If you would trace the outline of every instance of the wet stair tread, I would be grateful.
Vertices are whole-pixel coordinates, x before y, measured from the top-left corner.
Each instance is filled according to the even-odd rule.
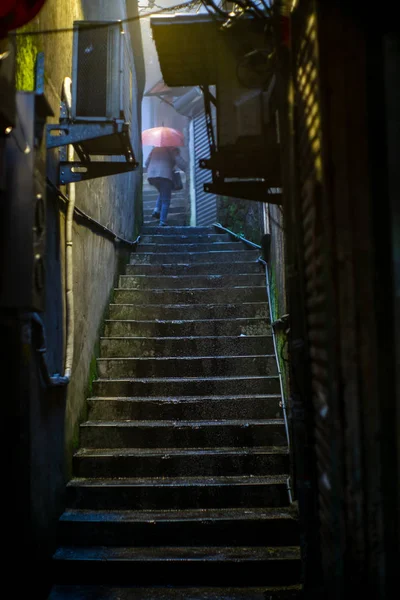
[[[226,339],[239,340],[245,338],[272,338],[272,334],[268,333],[261,333],[261,334],[237,335],[207,335],[185,336],[116,336],[103,336],[99,338],[102,340],[112,340],[110,339],[123,340],[125,339],[130,340],[136,340],[134,339],[143,340],[184,340],[188,339],[207,340],[228,340]]]
[[[93,383],[102,383],[115,382],[119,383],[128,382],[132,383],[145,382],[155,383],[168,381],[170,383],[177,382],[210,381],[208,382],[227,381],[231,382],[236,380],[241,381],[250,380],[248,381],[263,380],[269,381],[278,379],[278,375],[273,375],[269,376],[263,375],[254,375],[250,376],[244,375],[242,376],[211,376],[200,378],[198,376],[190,377],[140,377],[134,378],[130,377],[116,378],[103,378],[95,380]]]
[[[193,476],[171,477],[144,477],[100,478],[78,477],[71,479],[67,486],[72,487],[80,486],[85,487],[145,487],[149,486],[170,487],[189,487],[216,486],[220,487],[229,486],[240,486],[244,484],[256,486],[259,485],[273,485],[286,484],[288,475],[284,474],[282,475],[272,475],[254,476],[250,475],[234,476]]]
[[[195,521],[202,522],[210,520],[213,521],[250,520],[265,521],[274,520],[297,520],[297,516],[291,508],[282,507],[267,507],[265,508],[238,508],[218,509],[214,508],[188,509],[142,510],[104,510],[82,509],[67,509],[61,516],[61,521],[105,522],[103,521],[132,523],[133,522],[180,522]]]
[[[270,597],[285,600],[297,598],[301,589],[300,585],[279,587],[253,587],[243,588],[221,587],[217,588],[209,587],[156,587],[152,588],[140,587],[85,586],[67,586],[58,585],[52,591],[48,600],[94,600],[100,598],[104,600],[265,600]]]
[[[193,420],[210,416],[210,412],[220,418],[273,418],[281,414],[280,402],[281,398],[280,394],[255,394],[244,395],[236,394],[231,395],[181,396],[172,395],[158,396],[92,396],[87,399],[89,412],[87,418],[93,420],[105,420],[137,418],[145,419],[166,418],[177,420]]]
[[[127,362],[132,361],[139,362],[143,362],[151,360],[162,362],[162,361],[171,362],[177,361],[180,362],[184,361],[195,362],[204,360],[227,359],[231,360],[232,359],[238,360],[243,359],[265,359],[276,358],[270,354],[261,354],[243,355],[239,355],[220,355],[216,357],[211,355],[183,356],[156,356],[122,357],[103,357],[96,359],[100,361],[120,361]]]
[[[110,400],[114,401],[129,402],[147,402],[147,401],[156,403],[159,402],[173,404],[201,402],[205,402],[209,400],[218,401],[233,400],[271,399],[280,398],[280,394],[255,394],[219,395],[193,396],[179,396],[175,397],[167,396],[154,396],[150,397],[146,396],[142,397],[114,396],[92,396],[88,398],[88,401],[97,401],[106,402]]]
[[[265,317],[234,317],[232,318],[219,318],[197,319],[106,319],[104,324],[111,323],[130,323],[151,324],[164,323],[171,324],[210,323],[210,322],[218,324],[218,323],[239,322],[266,322]],[[130,305],[122,305],[126,307]]]
[[[199,291],[212,291],[217,292],[223,290],[225,294],[229,290],[243,289],[254,290],[261,290],[265,293],[265,286],[261,285],[230,285],[226,287],[217,287],[207,286],[196,288],[191,287],[163,288],[164,287],[157,288],[140,288],[118,287],[113,291],[117,292],[121,291],[128,292],[149,292],[160,293],[167,292],[165,293],[178,292],[182,294],[186,292],[195,293]]]
[[[287,447],[277,446],[260,446],[240,447],[234,447],[198,448],[194,447],[184,448],[173,448],[169,447],[163,448],[144,448],[140,447],[118,448],[91,448],[81,447],[75,454],[76,457],[94,457],[147,456],[194,456],[220,456],[224,455],[231,456],[239,456],[237,455],[249,456],[257,454],[276,454],[285,456],[289,455]]]
[[[267,425],[284,424],[284,419],[243,419],[203,420],[192,421],[188,420],[183,421],[171,420],[123,420],[114,420],[106,421],[100,420],[86,421],[82,423],[82,427],[88,426],[109,427],[159,427],[190,427],[195,428],[215,426],[215,427],[230,426],[235,426],[246,427],[249,425]]]
[[[297,598],[301,590],[301,586],[297,585],[293,586],[243,587],[238,588],[232,587],[165,587],[158,586],[153,588],[143,587],[84,586],[66,586],[58,585],[52,591],[48,600],[95,600],[99,598],[103,600],[266,600],[271,597],[277,600],[289,600]]]
[[[72,560],[82,560],[83,555],[86,560],[105,560],[109,561],[118,560],[134,560],[155,562],[167,560],[186,561],[203,561],[244,562],[249,562],[271,560],[288,560],[299,559],[300,551],[297,546],[279,547],[226,547],[222,546],[208,547],[181,547],[169,546],[137,547],[131,546],[125,547],[95,546],[93,547],[60,547],[55,554],[55,559]]]
[[[157,274],[153,275],[145,274],[134,274],[120,275],[120,285],[125,282],[127,283],[136,281],[139,284],[150,282],[156,284],[159,282],[182,282],[195,284],[199,281],[206,283],[221,282],[234,280],[238,283],[234,285],[228,285],[225,287],[237,287],[243,285],[245,281],[247,286],[253,286],[253,280],[256,285],[263,281],[264,274],[260,273],[232,273],[234,274],[224,273],[218,274],[218,273],[206,275],[207,274]],[[190,285],[191,288],[198,289],[195,285]],[[128,285],[124,286],[127,289],[132,289]],[[156,285],[157,289],[163,285]]]

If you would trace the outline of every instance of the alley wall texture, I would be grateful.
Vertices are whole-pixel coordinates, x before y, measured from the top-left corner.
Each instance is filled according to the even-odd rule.
[[[105,237],[81,222],[75,220],[73,228],[73,274],[75,331],[72,379],[66,389],[46,390],[38,375],[38,368],[34,364],[31,384],[29,389],[31,422],[29,491],[31,539],[36,558],[45,560],[50,554],[53,546],[56,520],[62,510],[65,484],[71,475],[72,455],[78,444],[79,424],[85,418],[86,398],[90,393],[92,380],[96,375],[96,358],[99,335],[120,267],[129,261],[129,250]],[[137,237],[142,221],[141,183],[142,166],[133,172],[76,184],[76,206],[123,238],[133,240]],[[48,363],[53,373],[63,373],[65,336],[64,259],[64,240],[65,208],[50,187],[47,194],[46,303],[43,319],[46,327]],[[73,32],[17,36],[16,86],[18,90],[32,91],[34,84],[34,68],[37,52],[45,52],[45,94],[55,114],[48,122],[58,122],[62,87],[65,76],[71,77]],[[137,2],[132,0],[48,0],[36,18],[21,31],[53,30],[72,27],[74,20],[118,20],[137,14]],[[141,97],[144,85],[143,57],[139,21],[133,21],[126,28],[126,35],[131,37],[133,70],[132,143],[136,160],[141,163],[140,131]],[[40,156],[42,169],[46,169],[47,157],[47,174],[54,182],[59,150],[46,153],[43,142]]]

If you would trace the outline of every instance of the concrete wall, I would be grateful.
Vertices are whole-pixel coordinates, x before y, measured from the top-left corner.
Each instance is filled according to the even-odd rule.
[[[81,222],[75,221],[73,228],[73,270],[75,331],[72,379],[67,389],[47,390],[41,381],[29,317],[7,322],[5,331],[13,331],[12,338],[21,341],[28,330],[29,361],[23,365],[19,363],[19,375],[15,379],[15,411],[21,415],[20,434],[24,439],[17,452],[14,463],[15,497],[19,499],[19,512],[26,515],[24,534],[25,546],[31,553],[32,560],[40,565],[36,571],[40,584],[45,584],[45,566],[54,548],[56,522],[63,508],[65,483],[70,478],[72,455],[79,442],[79,425],[85,415],[86,400],[95,371],[96,350],[105,310],[108,306],[119,268],[129,261],[128,251]],[[132,173],[94,180],[76,185],[76,205],[92,217],[126,239],[135,239],[140,229],[142,221],[141,190],[142,168]],[[53,372],[63,372],[64,352],[64,211],[57,196],[49,190],[47,195],[46,308],[43,317],[46,326],[48,362]],[[65,76],[71,76],[72,56],[72,32],[18,37],[17,85],[19,89],[32,90],[34,61],[38,51],[45,52],[45,92],[55,114],[54,123],[58,120],[62,84]],[[75,19],[114,20],[127,17],[125,0],[73,0],[66,2],[48,0],[37,18],[26,27],[25,31],[51,30],[71,27]],[[141,160],[140,132],[141,94],[144,76],[141,56],[135,56],[136,75],[133,79],[133,109],[132,142],[136,158]],[[54,181],[58,154],[58,150],[47,154],[47,173]],[[130,24],[125,35],[137,34],[133,44],[137,50],[141,44],[140,28],[137,22]],[[43,143],[39,157],[39,165],[45,170],[46,153]],[[21,353],[16,345],[14,362],[20,361]],[[135,3],[128,1],[129,17],[135,9]]]

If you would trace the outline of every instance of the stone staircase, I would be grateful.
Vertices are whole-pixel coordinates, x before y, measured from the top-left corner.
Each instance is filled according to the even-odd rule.
[[[286,483],[289,470],[288,448],[280,405],[280,389],[268,317],[264,273],[256,258],[260,253],[210,228],[144,226],[140,243],[116,289],[101,343],[101,356],[98,360],[99,378],[93,384],[94,396],[88,399],[88,420],[81,425],[80,448],[74,458],[74,477],[67,486],[67,508],[60,520],[60,546],[54,556],[53,588],[49,600],[73,599],[258,600],[272,598],[299,598],[301,568],[296,514],[289,504]]]

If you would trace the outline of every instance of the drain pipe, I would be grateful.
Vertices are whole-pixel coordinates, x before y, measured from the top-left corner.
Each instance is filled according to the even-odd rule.
[[[64,377],[70,381],[72,372],[74,345],[74,306],[73,283],[73,244],[72,240],[73,220],[76,196],[75,183],[70,183],[68,187],[68,198],[69,200],[67,208],[65,228],[65,263],[66,277],[65,281],[66,291],[66,340],[65,363],[65,370]],[[74,160],[74,150],[72,145],[68,145],[68,161],[71,162]]]
[[[65,385],[69,383],[71,379],[73,361],[74,345],[74,305],[73,282],[73,244],[72,240],[73,224],[73,219],[76,195],[75,183],[71,182],[67,187],[67,193],[68,201],[65,225],[65,293],[66,325],[66,335],[65,352],[64,373],[63,377],[58,375],[51,377],[52,385]],[[63,83],[63,96],[69,113],[72,105],[72,95],[71,90],[72,82],[70,78],[66,77]],[[68,162],[73,162],[74,158],[74,149],[72,145],[68,145],[67,152],[67,158]]]

